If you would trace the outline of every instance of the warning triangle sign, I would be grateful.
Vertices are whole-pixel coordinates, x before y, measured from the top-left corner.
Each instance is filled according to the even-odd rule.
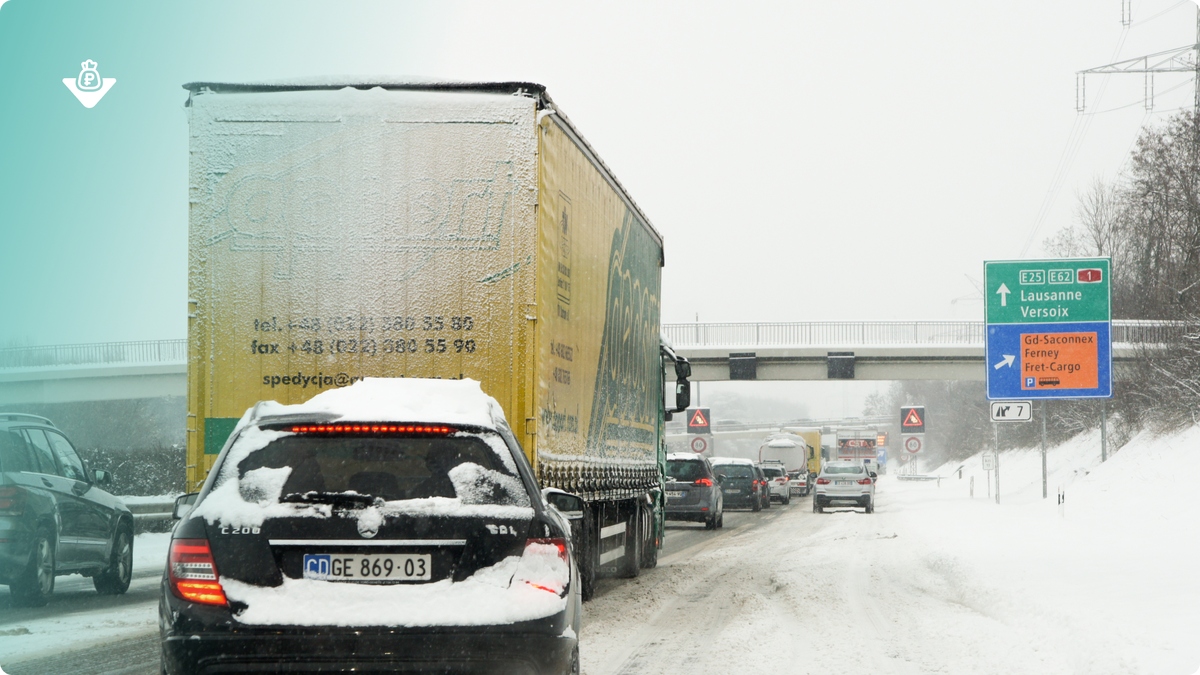
[[[701,409],[696,409],[689,423],[690,426],[708,426],[708,422]]]
[[[923,426],[923,421],[920,417],[916,409],[911,409],[903,422],[903,426]]]

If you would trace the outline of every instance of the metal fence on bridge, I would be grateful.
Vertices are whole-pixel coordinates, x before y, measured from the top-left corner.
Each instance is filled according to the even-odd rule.
[[[64,366],[175,363],[186,362],[187,340],[172,340],[136,341],[8,348],[0,349],[0,369]]]
[[[947,345],[982,346],[985,341],[985,323],[977,321],[918,321],[914,322],[806,322],[784,323],[683,323],[662,325],[662,335],[676,347],[742,347],[859,346],[920,345]],[[1189,328],[1181,322],[1121,320],[1112,322],[1113,341],[1117,343],[1161,344],[1168,341]]]
[[[676,347],[757,347],[933,345],[983,346],[986,326],[978,321],[918,321],[914,322],[805,322],[783,323],[687,323],[662,325],[662,335]],[[0,350],[0,369],[67,366],[178,363],[186,362],[187,340],[178,339],[6,348]],[[1159,344],[1168,342],[1186,331],[1196,332],[1200,327],[1181,322],[1120,320],[1112,322],[1114,343]]]

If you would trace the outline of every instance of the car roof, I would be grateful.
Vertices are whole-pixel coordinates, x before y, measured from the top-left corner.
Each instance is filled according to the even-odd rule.
[[[687,460],[702,461],[703,457],[694,453],[678,452],[668,453],[666,459],[669,460]]]
[[[710,458],[710,463],[715,464],[740,464],[753,466],[754,462],[748,459],[740,458],[712,457],[714,458]]]
[[[0,424],[11,423],[19,423],[23,425],[39,425],[57,428],[55,424],[47,418],[41,416],[23,413],[4,412],[0,412]]]

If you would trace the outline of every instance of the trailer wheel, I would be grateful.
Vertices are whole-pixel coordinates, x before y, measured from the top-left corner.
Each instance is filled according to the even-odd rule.
[[[640,573],[643,550],[643,543],[641,517],[641,510],[636,504],[626,523],[625,544],[625,552],[621,560],[620,569],[620,576],[624,578],[636,578]]]
[[[597,528],[595,524],[596,516],[591,509],[586,508],[582,521],[582,533],[579,560],[577,564],[580,582],[580,593],[582,601],[589,601],[594,597],[598,564],[598,548],[596,542],[596,536]]]
[[[646,524],[641,563],[641,568],[650,569],[657,567],[658,557],[658,543],[655,539],[656,524],[654,521],[654,512],[653,508],[644,508],[643,512]]]

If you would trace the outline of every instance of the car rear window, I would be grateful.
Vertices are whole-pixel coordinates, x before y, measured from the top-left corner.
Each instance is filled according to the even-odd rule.
[[[860,474],[864,473],[863,467],[860,465],[855,465],[853,466],[826,466],[826,467],[824,472],[830,474]]]
[[[772,478],[783,476],[784,472],[780,469],[776,468],[768,468],[764,467],[762,470],[765,476]]]
[[[729,477],[738,478],[754,478],[754,469],[750,466],[739,464],[724,464],[714,467],[715,471],[723,474]]]
[[[694,481],[700,478],[706,477],[704,466],[702,461],[698,460],[668,460],[666,464],[666,475],[680,481]]]
[[[39,472],[38,466],[30,448],[21,434],[10,431],[0,432],[0,471],[11,472]]]
[[[461,434],[449,437],[402,437],[346,435],[286,435],[247,455],[237,466],[239,489],[244,500],[284,499],[309,493],[326,494],[356,493],[393,501],[439,497],[460,499],[463,504],[487,504],[529,507],[531,502],[523,483],[490,445],[476,435]]]

